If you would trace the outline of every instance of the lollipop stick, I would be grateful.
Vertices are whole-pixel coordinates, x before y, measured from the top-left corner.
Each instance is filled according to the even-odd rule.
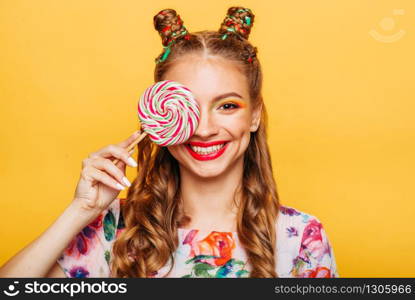
[[[133,149],[134,149],[135,146],[147,135],[146,132],[142,132],[144,133],[140,133],[142,134],[140,135],[128,146],[126,150],[129,152],[130,151]],[[117,164],[120,160],[121,159],[116,159],[112,162],[115,164]]]

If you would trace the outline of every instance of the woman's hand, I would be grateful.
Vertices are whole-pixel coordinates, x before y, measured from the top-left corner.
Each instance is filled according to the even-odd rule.
[[[73,202],[79,205],[86,210],[95,212],[97,215],[107,208],[122,190],[130,184],[125,176],[126,164],[134,168],[137,164],[131,156],[133,150],[129,153],[127,150],[128,146],[137,138],[141,132],[137,131],[128,138],[120,143],[109,145],[89,155],[82,163],[82,168],[81,175],[76,188]],[[118,157],[119,161],[116,165],[112,161]]]

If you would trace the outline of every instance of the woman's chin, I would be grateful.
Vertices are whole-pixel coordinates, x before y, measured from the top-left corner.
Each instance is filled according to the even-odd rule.
[[[223,174],[224,170],[221,168],[215,167],[217,168],[199,168],[196,170],[191,170],[194,175],[200,178],[206,179],[215,178]]]

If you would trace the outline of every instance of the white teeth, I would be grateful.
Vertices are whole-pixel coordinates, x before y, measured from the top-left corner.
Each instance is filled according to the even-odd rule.
[[[195,152],[199,154],[205,155],[213,153],[218,151],[226,144],[219,144],[221,145],[216,145],[208,147],[204,147],[194,146],[190,145],[191,149]]]

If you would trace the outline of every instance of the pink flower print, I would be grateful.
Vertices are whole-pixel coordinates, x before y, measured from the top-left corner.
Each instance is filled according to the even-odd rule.
[[[325,253],[329,253],[328,246],[323,244],[322,233],[321,234],[322,228],[322,224],[313,218],[307,225],[304,230],[301,243],[300,256],[302,258],[306,261],[308,256],[311,256],[317,259],[321,259]]]

